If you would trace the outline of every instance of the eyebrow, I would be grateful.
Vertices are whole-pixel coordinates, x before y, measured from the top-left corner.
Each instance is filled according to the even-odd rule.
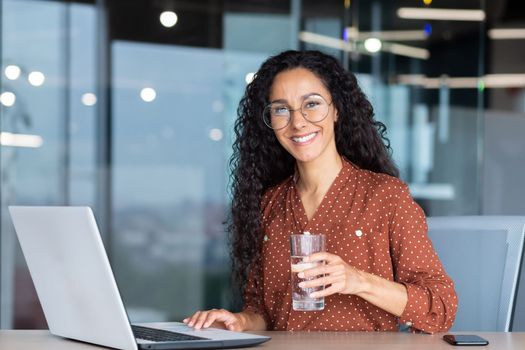
[[[322,95],[316,92],[312,92],[305,94],[300,97],[301,99],[302,100],[303,100],[308,97],[314,95],[321,96],[322,98]],[[278,99],[270,101],[271,104],[276,103],[287,103],[288,105],[288,101],[285,99]]]

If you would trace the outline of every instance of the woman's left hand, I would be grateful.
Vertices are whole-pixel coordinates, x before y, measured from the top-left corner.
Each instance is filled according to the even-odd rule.
[[[304,258],[304,262],[324,261],[325,263],[309,269],[307,269],[298,274],[299,278],[309,279],[318,276],[322,276],[314,279],[302,281],[299,285],[302,288],[310,288],[314,287],[325,286],[324,290],[313,292],[310,296],[314,298],[323,297],[338,293],[347,294],[358,294],[364,290],[365,280],[365,276],[364,272],[360,271],[346,263],[342,258],[337,255],[325,252],[321,252],[312,254]]]

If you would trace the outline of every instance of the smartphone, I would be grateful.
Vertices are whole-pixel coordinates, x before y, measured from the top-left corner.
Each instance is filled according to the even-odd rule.
[[[490,343],[485,339],[476,335],[456,335],[448,334],[443,336],[443,339],[447,342],[453,345],[460,346],[466,345],[469,346],[480,346],[487,345]]]

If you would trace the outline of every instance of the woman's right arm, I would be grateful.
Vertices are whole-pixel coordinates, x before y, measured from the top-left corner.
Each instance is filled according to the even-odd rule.
[[[198,311],[193,315],[183,320],[185,324],[196,329],[206,328],[210,327],[221,328],[239,332],[246,331],[263,331],[267,329],[264,317],[259,314],[247,310],[237,313],[232,313],[224,309],[211,309],[213,310],[202,311]]]

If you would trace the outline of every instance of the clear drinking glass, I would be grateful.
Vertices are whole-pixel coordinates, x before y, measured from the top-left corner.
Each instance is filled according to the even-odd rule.
[[[303,280],[296,275],[301,271],[323,264],[321,261],[311,262],[304,262],[303,258],[313,253],[325,251],[325,235],[301,234],[295,234],[290,236],[291,250],[291,272],[292,294],[292,305],[294,310],[299,311],[310,311],[323,310],[325,304],[324,297],[318,298],[310,298],[310,293],[325,289],[323,286],[312,288],[301,288],[298,284]],[[308,279],[309,280],[317,278],[316,276]]]

